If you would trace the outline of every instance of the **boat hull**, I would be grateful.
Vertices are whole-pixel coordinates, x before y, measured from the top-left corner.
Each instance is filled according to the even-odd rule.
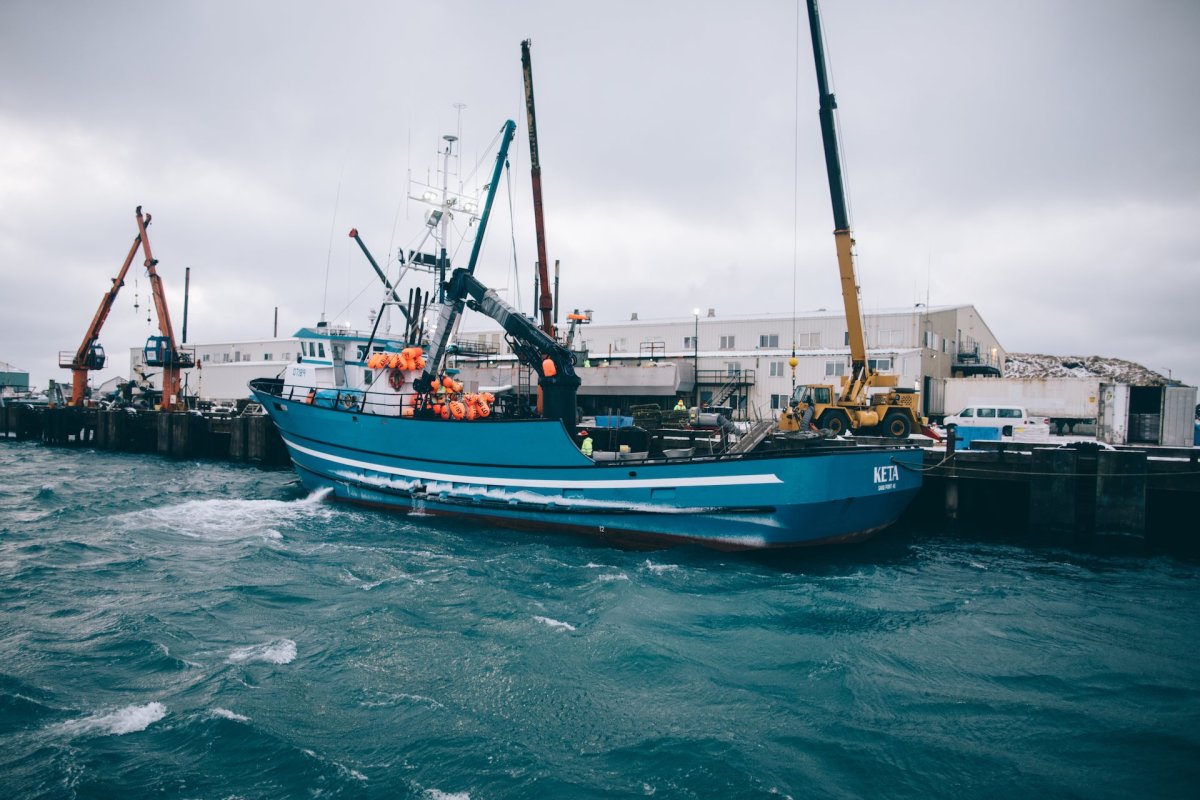
[[[371,415],[309,405],[256,391],[257,397],[276,423],[302,482],[310,490],[329,489],[336,499],[410,512],[463,517],[510,528],[555,530],[594,535],[629,544],[658,546],[690,541],[722,549],[751,549],[826,544],[864,539],[896,521],[920,488],[920,449],[891,447],[845,447],[733,457],[594,462],[579,452],[560,423],[550,420],[451,422]]]

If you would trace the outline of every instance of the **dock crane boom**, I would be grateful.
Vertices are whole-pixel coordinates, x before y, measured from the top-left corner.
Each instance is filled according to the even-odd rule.
[[[116,277],[112,279],[112,285],[104,295],[79,347],[74,353],[60,352],[59,365],[72,370],[72,391],[68,404],[72,406],[81,405],[85,398],[89,371],[102,369],[108,361],[99,340],[100,332],[123,285],[125,277],[137,252],[141,248],[145,229],[150,223],[150,215],[146,215],[144,224],[139,226],[139,231]],[[138,207],[138,215],[142,210]]]
[[[142,206],[135,209],[138,232],[117,276],[103,297],[79,347],[74,354],[60,353],[60,367],[72,369],[72,392],[69,405],[79,405],[84,402],[89,371],[101,369],[107,361],[99,340],[100,333],[138,250],[142,250],[145,257],[143,262],[149,276],[153,300],[158,318],[160,335],[148,337],[144,351],[146,365],[162,368],[164,409],[171,403],[180,404],[182,370],[194,366],[194,355],[180,350],[176,341],[161,279],[156,270],[157,260],[153,256],[147,231],[152,219],[150,214],[143,215]]]

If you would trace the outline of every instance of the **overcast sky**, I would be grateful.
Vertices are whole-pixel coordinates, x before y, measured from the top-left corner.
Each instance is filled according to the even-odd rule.
[[[531,37],[550,260],[562,260],[562,306],[594,309],[596,321],[690,316],[693,306],[724,314],[792,311],[794,262],[799,310],[841,306],[810,43],[802,4],[783,0],[635,2],[58,2],[2,0],[0,21],[0,358],[30,372],[36,386],[70,374],[57,368],[57,352],[75,349],[134,237],[137,204],[154,216],[150,237],[180,330],[184,267],[192,267],[188,341],[207,342],[271,335],[275,306],[284,336],[325,315],[361,326],[378,297],[375,278],[346,231],[356,225],[378,258],[413,241],[422,227],[421,208],[405,201],[408,173],[423,177],[434,167],[440,135],[462,131],[464,172],[492,167],[489,143],[507,118],[520,122],[511,157],[512,217],[502,188],[477,275],[530,307],[534,249],[520,55],[520,40]],[[839,110],[865,310],[972,303],[1008,351],[1128,358],[1193,385],[1200,383],[1200,145],[1200,4],[1192,0],[1008,0],[1004,2],[824,0],[821,10]],[[141,269],[123,290],[100,340],[115,358],[101,377],[127,371],[126,352],[153,332],[146,322],[148,284]],[[512,285],[514,240],[520,284]]]

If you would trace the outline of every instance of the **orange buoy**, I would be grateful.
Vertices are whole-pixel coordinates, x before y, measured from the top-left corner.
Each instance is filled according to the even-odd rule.
[[[407,406],[401,409],[401,417],[413,417],[415,413],[415,409],[411,406]]]
[[[442,385],[448,390],[453,391],[455,382],[451,376],[444,376],[442,379]]]
[[[543,375],[548,378],[556,376],[557,368],[554,362],[551,358],[547,357],[542,362]]]
[[[441,418],[446,420],[450,419],[450,411],[448,406],[443,405],[438,408],[438,413]]]
[[[477,407],[473,404],[468,404],[465,408],[465,417],[467,421],[472,421],[476,419],[477,413]]]
[[[465,405],[460,401],[456,400],[450,402],[449,406],[450,414],[457,420],[461,420],[465,414]]]
[[[477,413],[479,417],[484,418],[488,417],[491,413],[491,409],[489,404],[485,402],[480,402],[477,407]]]
[[[490,392],[484,391],[480,396],[483,401],[489,404],[495,403],[495,396]]]

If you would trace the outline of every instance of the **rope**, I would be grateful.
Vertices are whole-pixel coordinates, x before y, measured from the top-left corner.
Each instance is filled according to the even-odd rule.
[[[521,309],[520,292],[520,281],[519,264],[517,256],[517,246],[515,238],[515,223],[512,186],[511,181],[511,171],[507,162],[504,169],[506,188],[509,210],[512,263],[515,288],[513,292],[513,307]]]

